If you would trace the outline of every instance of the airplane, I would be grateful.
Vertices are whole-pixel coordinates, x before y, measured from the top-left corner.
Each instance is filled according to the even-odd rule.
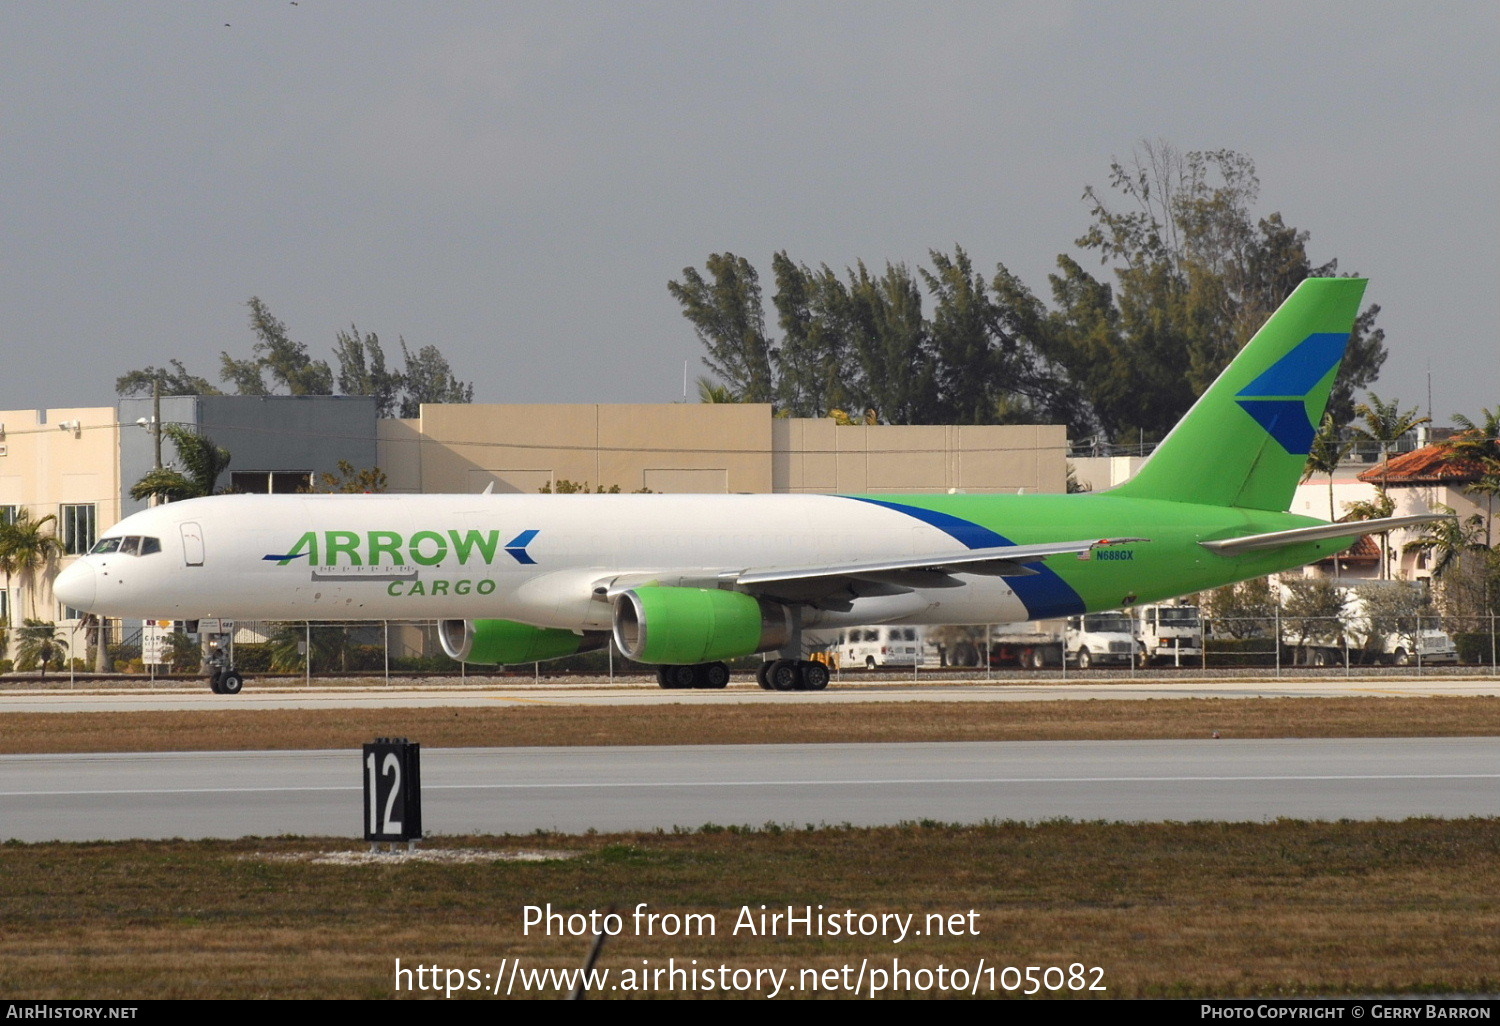
[[[365,621],[389,619],[437,620],[442,647],[455,660],[489,664],[532,663],[616,644],[628,659],[654,666],[664,688],[723,688],[731,677],[724,660],[764,653],[757,681],[768,690],[822,690],[829,682],[827,666],[802,658],[802,631],[877,623],[930,625],[1020,622],[1149,603],[1301,566],[1347,548],[1362,535],[1440,519],[1436,514],[1332,524],[1287,512],[1347,345],[1366,282],[1352,277],[1302,281],[1161,443],[1134,478],[1105,492],[1080,494],[804,495],[515,495],[223,495],[166,504],[125,517],[57,578],[54,592],[65,604],[104,616],[173,619]]]

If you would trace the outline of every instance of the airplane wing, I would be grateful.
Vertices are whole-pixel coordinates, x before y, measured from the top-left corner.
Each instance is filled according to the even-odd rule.
[[[965,549],[954,552],[871,562],[749,569],[724,576],[746,592],[789,600],[817,601],[840,594],[850,597],[903,593],[921,588],[962,587],[955,574],[972,574],[1003,577],[1029,576],[1039,572],[1030,565],[1054,556],[1071,555],[1087,560],[1097,547],[1149,541],[1143,538],[1116,538]]]
[[[1118,538],[967,549],[953,553],[856,564],[821,565],[746,571],[737,575],[736,582],[745,586],[829,576],[852,577],[891,572],[918,571],[946,573],[967,573],[1006,577],[1031,575],[1037,572],[1025,565],[1042,561],[1051,556],[1073,554],[1085,559],[1095,548],[1119,544],[1145,542],[1145,538]]]
[[[1106,546],[1150,541],[1144,538],[1114,538],[968,549],[930,555],[868,562],[674,573],[629,572],[594,580],[595,597],[611,600],[624,591],[647,584],[713,588],[729,585],[753,594],[785,601],[811,602],[831,608],[846,606],[853,598],[906,593],[918,589],[960,587],[964,584],[953,575],[970,574],[1005,577],[1029,576],[1039,572],[1030,565],[1054,556],[1069,555],[1088,560],[1095,549]]]
[[[1285,530],[1221,540],[1200,542],[1201,546],[1221,556],[1231,557],[1246,552],[1277,548],[1289,545],[1320,540],[1346,538],[1354,539],[1367,534],[1378,533],[1397,528],[1454,519],[1452,514],[1417,514],[1412,515],[1361,521],[1352,521]]]

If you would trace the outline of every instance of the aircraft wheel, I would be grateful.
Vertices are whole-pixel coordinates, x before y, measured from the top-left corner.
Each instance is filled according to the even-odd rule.
[[[1327,665],[1328,661],[1326,652],[1321,649],[1314,649],[1309,663],[1316,667],[1323,667]]]
[[[777,691],[791,691],[800,689],[802,675],[799,670],[798,660],[778,659],[771,664],[771,668],[767,675],[773,689]]]
[[[876,669],[876,662],[873,656],[867,656],[865,662],[865,668],[867,672],[872,671]]]
[[[1401,667],[1406,667],[1411,665],[1412,661],[1411,655],[1403,648],[1398,648],[1394,654],[1393,661],[1394,665]]]
[[[709,689],[723,689],[728,685],[731,675],[727,665],[722,662],[714,662],[703,665],[702,682],[701,687]]]
[[[209,677],[210,689],[215,694],[222,694],[221,685],[221,674],[215,673]]]
[[[1081,670],[1089,670],[1092,666],[1092,656],[1090,650],[1086,647],[1082,647],[1078,650],[1077,659],[1077,667]]]
[[[665,689],[685,689],[694,687],[697,677],[696,668],[691,665],[664,665],[658,667],[657,673],[659,686]]]
[[[1040,670],[1045,668],[1046,663],[1045,654],[1043,650],[1039,648],[1032,648],[1028,653],[1024,662],[1027,667],[1033,670]]]
[[[804,690],[819,691],[826,689],[829,683],[830,675],[827,666],[820,662],[809,661],[801,663],[801,681]]]
[[[219,694],[234,695],[240,693],[243,687],[243,677],[238,671],[230,670],[222,675],[217,689]]]
[[[759,686],[764,690],[773,690],[773,687],[769,680],[769,673],[774,664],[772,661],[765,661],[756,668],[756,679]]]

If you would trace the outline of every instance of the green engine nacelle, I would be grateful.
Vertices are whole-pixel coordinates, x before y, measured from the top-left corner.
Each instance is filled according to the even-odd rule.
[[[547,660],[602,648],[608,644],[609,634],[604,631],[579,633],[564,629],[538,627],[507,620],[490,619],[473,621],[445,620],[439,622],[439,635],[443,649],[450,657],[459,661],[488,664],[512,664]]]
[[[623,655],[635,661],[656,664],[685,665],[735,658],[784,646],[790,635],[790,612],[786,607],[734,591],[681,587],[646,586],[626,591],[615,599],[614,638]]]

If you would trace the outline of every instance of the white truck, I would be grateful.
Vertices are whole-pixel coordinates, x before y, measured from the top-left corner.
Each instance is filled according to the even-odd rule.
[[[833,655],[844,670],[945,664],[954,667],[980,667],[988,660],[991,666],[1011,665],[1035,669],[1066,664],[1083,669],[1099,666],[1140,666],[1143,655],[1134,618],[1127,612],[1114,611],[1067,618],[974,628],[940,628],[935,634],[920,627],[883,625],[846,628],[830,638],[817,631],[810,636],[813,646]]]
[[[1177,666],[1202,666],[1204,634],[1201,612],[1198,607],[1189,605],[1165,605],[1149,604],[1135,607],[1144,657],[1147,663]]]
[[[1064,665],[1087,669],[1098,666],[1125,666],[1140,665],[1143,655],[1135,620],[1128,612],[1109,611],[1070,617],[1064,620],[1048,620],[997,627],[990,637],[990,661],[992,665],[1017,665],[1032,669]]]
[[[1415,581],[1365,581],[1357,584],[1336,586],[1335,591],[1342,600],[1342,610],[1338,618],[1309,622],[1283,617],[1282,643],[1291,648],[1294,660],[1306,665],[1321,666],[1344,665],[1346,658],[1352,663],[1386,663],[1397,666],[1457,664],[1458,650],[1452,636],[1440,628],[1440,621],[1426,604],[1424,587]]]

